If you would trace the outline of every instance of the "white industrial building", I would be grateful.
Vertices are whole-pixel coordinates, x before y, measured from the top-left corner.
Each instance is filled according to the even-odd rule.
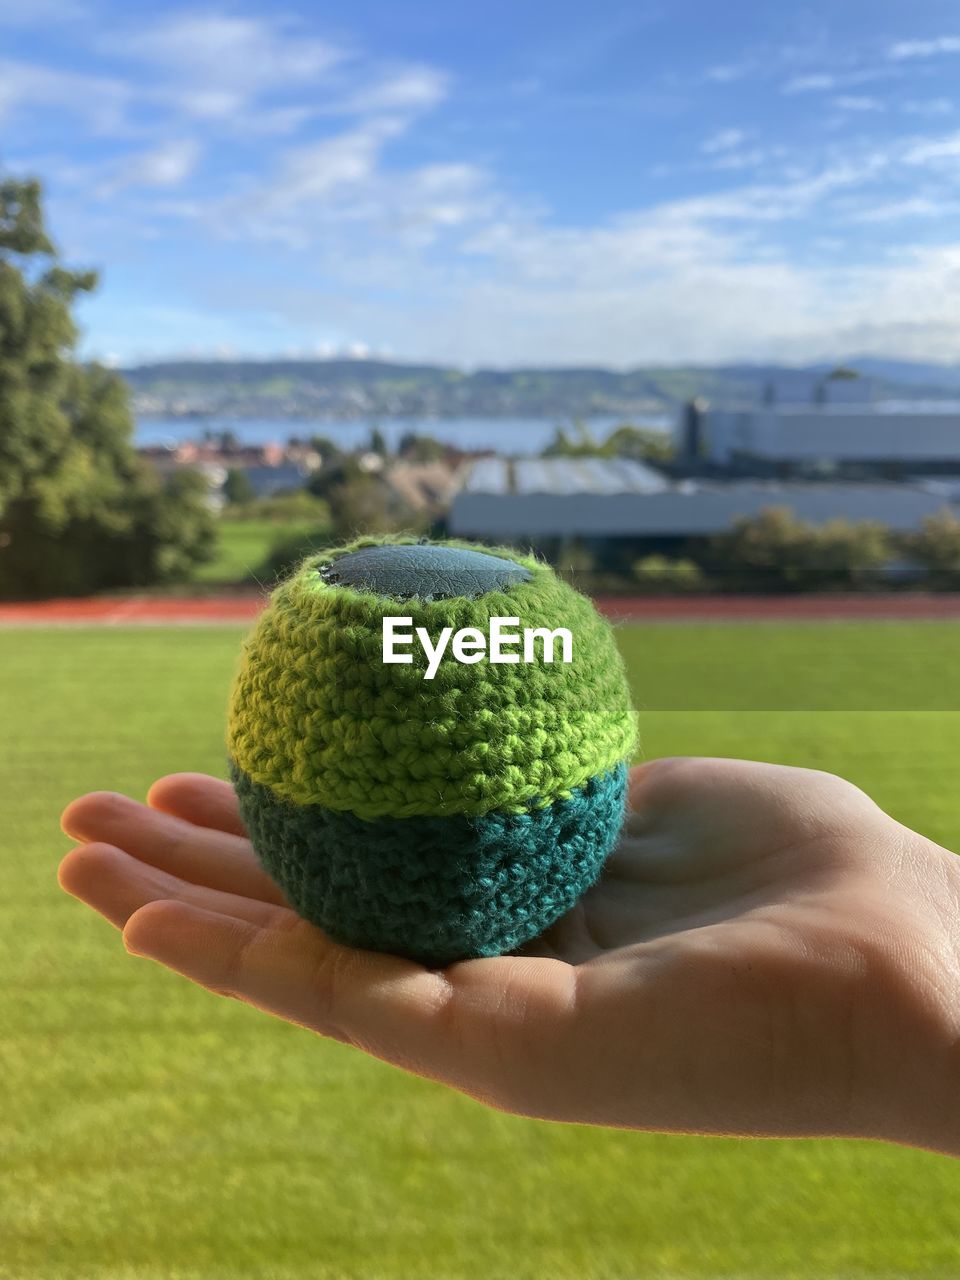
[[[696,404],[688,407],[677,425],[678,452],[684,457],[702,459],[717,467],[739,469],[758,464],[789,470],[807,471],[855,464],[884,468],[892,465],[912,474],[960,472],[960,412],[868,408],[858,405],[799,405],[767,406],[743,410],[715,409]]]
[[[727,529],[737,518],[753,516],[769,507],[788,507],[801,519],[816,524],[838,517],[850,521],[876,521],[896,530],[910,530],[946,505],[946,488],[935,484],[883,483],[816,483],[745,480],[671,480],[642,463],[624,459],[487,459],[475,463],[450,508],[449,529],[453,535],[497,540],[531,540],[572,537],[665,542],[712,535]]]

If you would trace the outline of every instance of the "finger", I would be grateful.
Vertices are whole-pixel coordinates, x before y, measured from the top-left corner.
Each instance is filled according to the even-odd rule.
[[[78,798],[65,810],[61,821],[64,831],[76,841],[101,842],[117,846],[144,862],[193,883],[284,906],[283,894],[261,867],[247,840],[239,836],[206,828],[148,807],[120,794],[109,792],[95,792]]]
[[[260,901],[190,883],[132,857],[120,848],[102,842],[79,846],[69,852],[60,865],[58,876],[61,887],[97,911],[121,930],[133,914],[149,902],[174,899],[259,925],[281,925],[285,916],[297,919],[290,910]]]
[[[147,793],[147,804],[151,807],[199,826],[246,837],[247,832],[240,816],[236,795],[229,783],[203,774],[186,772],[166,776],[156,781]]]
[[[413,961],[338,945],[310,926],[288,930],[262,926],[180,901],[147,904],[130,918],[123,934],[126,947],[135,954],[150,957],[212,991],[237,997],[264,1011],[359,1047],[386,1061],[456,1087],[494,1105],[528,1114],[547,1114],[559,1109],[561,1042],[573,1036],[576,971],[558,960],[509,957],[461,962],[442,971],[427,970]]]

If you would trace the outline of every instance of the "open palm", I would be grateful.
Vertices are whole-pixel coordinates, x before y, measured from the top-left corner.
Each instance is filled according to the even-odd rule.
[[[114,793],[93,793],[74,802],[63,816],[66,833],[83,842],[61,864],[61,884],[124,930],[128,950],[153,958],[217,993],[227,994],[514,1112],[556,1119],[664,1130],[740,1134],[852,1134],[941,1146],[938,1107],[945,1052],[957,1039],[958,952],[949,904],[960,900],[955,857],[893,821],[857,788],[830,774],[741,761],[681,759],[654,762],[633,771],[629,823],[599,882],[562,921],[516,956],[465,961],[434,972],[408,960],[338,946],[292,912],[254,857],[228,784],[199,774],[176,774],[153,785],[146,806]]]

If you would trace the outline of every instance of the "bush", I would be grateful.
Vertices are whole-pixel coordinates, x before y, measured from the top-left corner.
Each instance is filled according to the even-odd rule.
[[[542,450],[542,457],[624,457],[656,463],[668,462],[674,457],[675,449],[671,436],[666,432],[652,428],[623,424],[616,428],[602,444],[596,440],[589,428],[583,422],[576,422],[573,437],[562,427],[556,427],[553,440]]]
[[[675,454],[675,446],[671,435],[665,431],[624,424],[614,430],[605,442],[602,451],[605,456],[625,457],[654,463],[671,461]]]
[[[248,474],[243,468],[229,468],[222,489],[223,496],[226,502],[233,507],[242,504],[248,504],[255,499],[255,492]]]
[[[197,473],[183,470],[163,479],[145,468],[133,480],[125,502],[95,514],[72,517],[60,526],[42,521],[28,503],[10,503],[0,523],[0,597],[19,598],[85,594],[108,589],[147,586],[189,578],[195,566],[211,558],[215,541],[214,524],[207,504],[208,482]]]
[[[854,590],[877,585],[879,573],[891,560],[892,548],[889,532],[883,525],[870,522],[853,523],[837,519],[816,526],[802,521],[788,508],[773,507],[736,522],[729,532],[712,539],[708,552],[710,567],[723,576],[724,584],[759,591]]]
[[[924,519],[918,532],[904,536],[900,542],[904,552],[924,568],[926,585],[940,590],[960,590],[960,520],[948,508]]]
[[[431,520],[427,514],[413,510],[379,473],[358,473],[347,478],[327,493],[334,535],[338,541],[347,541],[359,535],[372,535],[399,532],[425,532]]]
[[[447,454],[447,447],[441,442],[431,437],[418,434],[414,432],[407,432],[400,438],[397,449],[397,455],[405,461],[416,463],[428,463],[445,460]]]
[[[690,559],[680,558],[676,559],[657,554],[651,554],[636,561],[633,567],[633,574],[645,594],[680,594],[702,590],[707,583],[701,567]]]
[[[257,568],[253,576],[260,582],[269,587],[289,575],[305,557],[330,546],[333,540],[329,525],[288,530],[273,543],[263,561]]]
[[[259,520],[324,524],[329,521],[329,509],[326,502],[303,489],[299,489],[224,507],[219,519],[226,521],[238,521]]]

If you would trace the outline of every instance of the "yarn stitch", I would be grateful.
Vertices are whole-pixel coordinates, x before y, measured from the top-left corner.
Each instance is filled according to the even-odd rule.
[[[542,932],[563,915],[596,880],[617,837],[623,818],[627,767],[622,764],[549,806],[522,813],[491,812],[478,817],[422,817],[366,821],[354,815],[286,801],[233,768],[232,775],[244,821],[264,865],[299,913],[341,943],[408,956],[437,967],[462,958],[503,954]]]

